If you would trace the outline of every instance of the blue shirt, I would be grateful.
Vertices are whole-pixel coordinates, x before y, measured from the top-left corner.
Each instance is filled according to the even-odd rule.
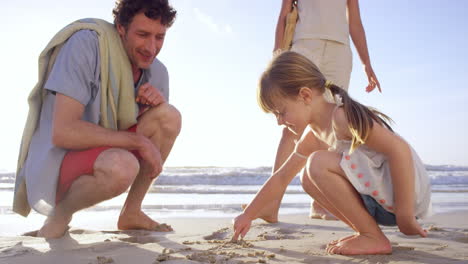
[[[19,174],[26,178],[28,201],[31,207],[40,213],[50,216],[55,206],[55,197],[61,163],[67,150],[52,145],[52,129],[55,98],[56,93],[61,93],[76,100],[85,106],[82,120],[99,125],[100,115],[100,98],[101,94],[100,79],[100,67],[99,44],[97,33],[91,30],[81,30],[72,35],[62,47],[44,86],[46,93],[42,106],[39,123],[33,135],[25,164]],[[144,70],[139,82],[135,86],[135,93],[141,85],[148,82],[160,90],[164,97],[168,100],[169,94],[169,79],[167,69],[159,60],[155,59],[149,70]]]

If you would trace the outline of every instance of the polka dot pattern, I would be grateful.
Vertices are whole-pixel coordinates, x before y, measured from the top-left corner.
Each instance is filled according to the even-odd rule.
[[[390,205],[388,205],[386,200],[382,197],[378,189],[374,189],[377,187],[373,186],[369,180],[369,176],[366,177],[366,176],[365,172],[360,171],[360,169],[358,169],[358,165],[352,161],[352,159],[351,155],[344,155],[344,160],[346,161],[347,167],[351,169],[351,173],[354,175],[363,183],[367,190],[366,193],[370,193],[373,198],[380,204],[385,208],[390,211],[394,211],[394,207]]]

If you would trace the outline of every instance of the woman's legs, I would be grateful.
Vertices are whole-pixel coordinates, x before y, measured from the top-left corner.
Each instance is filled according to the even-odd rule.
[[[299,137],[293,133],[287,128],[283,128],[282,137],[279,143],[276,156],[275,162],[272,173],[273,173],[279,169],[291,154],[294,150],[295,145],[295,141]],[[281,202],[283,195],[279,199],[272,201],[261,210],[257,213],[256,217],[264,220],[270,223],[274,223],[278,222],[278,214]],[[248,205],[242,205],[243,210]]]
[[[348,90],[352,68],[352,52],[349,46],[339,42],[323,39],[302,39],[295,41],[291,49],[291,50],[299,53],[303,55],[313,62],[317,66],[327,79],[346,90]],[[311,203],[309,217],[317,219],[332,220],[338,220],[336,216],[322,207],[322,206],[315,201]],[[330,100],[332,95],[327,95]]]
[[[310,157],[302,180],[304,189],[317,201],[354,229],[358,233],[335,244],[330,244],[326,251],[333,254],[353,255],[362,254],[390,254],[392,251],[390,243],[375,221],[364,206],[360,196],[348,180],[345,175],[340,166],[341,155],[337,153],[325,151],[317,151]]]

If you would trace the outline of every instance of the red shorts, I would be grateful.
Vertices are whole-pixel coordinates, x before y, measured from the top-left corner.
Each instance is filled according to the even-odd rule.
[[[94,175],[94,164],[98,156],[104,151],[113,147],[104,147],[98,147],[85,150],[81,151],[68,151],[64,157],[61,165],[56,195],[56,203],[62,200],[70,187],[75,180],[79,177],[83,175]],[[131,127],[126,131],[132,132],[136,132],[137,125],[135,125]],[[141,158],[137,151],[131,151],[138,159],[142,159]]]

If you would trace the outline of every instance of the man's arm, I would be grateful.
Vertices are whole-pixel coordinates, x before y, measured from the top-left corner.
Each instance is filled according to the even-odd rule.
[[[104,128],[92,123],[81,120],[85,106],[73,98],[57,93],[54,108],[52,139],[54,145],[61,148],[76,150],[102,146],[108,146],[130,150],[138,150],[143,159],[149,163],[154,172],[161,171],[162,163],[159,151],[151,142],[148,138],[140,134],[123,131],[116,131]]]

